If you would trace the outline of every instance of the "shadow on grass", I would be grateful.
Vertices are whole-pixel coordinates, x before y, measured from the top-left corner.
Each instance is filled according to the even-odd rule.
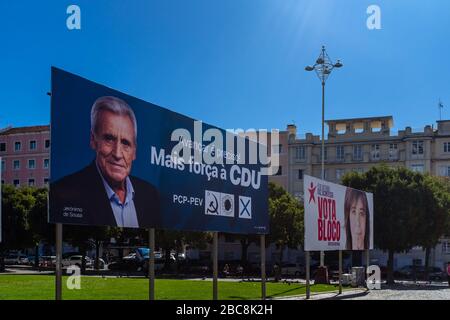
[[[298,286],[298,287],[287,290],[270,295],[267,295],[267,299],[276,298],[274,297],[281,296],[286,296],[287,293],[294,291],[301,290],[301,289],[307,287],[304,285],[300,286]],[[251,298],[238,296],[230,296],[228,297],[232,299],[249,300],[255,300],[255,298]],[[301,295],[305,293],[300,292],[297,294]]]

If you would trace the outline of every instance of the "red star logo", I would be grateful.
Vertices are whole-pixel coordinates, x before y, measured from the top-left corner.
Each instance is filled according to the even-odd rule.
[[[314,194],[316,189],[316,187],[314,187],[312,182],[311,181],[311,185],[309,189],[308,187],[309,195],[310,193],[309,202],[310,203],[312,199],[315,203],[315,198]]]

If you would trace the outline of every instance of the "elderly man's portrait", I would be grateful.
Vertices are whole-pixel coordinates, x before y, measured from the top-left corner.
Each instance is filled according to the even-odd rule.
[[[97,99],[92,106],[90,116],[90,138],[89,145],[93,152],[93,161],[84,168],[51,184],[50,191],[52,215],[56,216],[65,223],[96,225],[104,225],[133,228],[154,226],[158,224],[159,216],[159,198],[157,190],[151,183],[130,175],[137,150],[137,122],[134,112],[126,102],[116,97],[105,96]]]

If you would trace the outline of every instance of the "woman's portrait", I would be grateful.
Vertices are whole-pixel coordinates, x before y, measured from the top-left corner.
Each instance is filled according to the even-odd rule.
[[[347,188],[345,198],[344,208],[345,212],[345,224],[347,240],[346,249],[349,250],[360,250],[369,249],[370,245],[370,215],[367,197],[365,193],[361,191],[349,188]]]

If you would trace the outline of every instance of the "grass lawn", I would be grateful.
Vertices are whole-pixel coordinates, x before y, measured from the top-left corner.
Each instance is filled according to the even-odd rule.
[[[67,277],[63,277],[63,299],[70,300],[148,300],[149,279],[141,278],[116,278],[82,277],[80,290],[69,290],[66,286]],[[55,277],[50,275],[0,275],[0,300],[54,300]],[[203,300],[212,299],[212,281],[202,281],[155,279],[155,297],[159,300],[176,300],[180,299]],[[261,299],[261,283],[219,281],[219,299],[227,300]],[[293,284],[275,283],[267,282],[266,287],[267,297],[279,297],[305,294],[305,284]],[[313,293],[338,290],[336,285],[311,285],[311,292]]]

